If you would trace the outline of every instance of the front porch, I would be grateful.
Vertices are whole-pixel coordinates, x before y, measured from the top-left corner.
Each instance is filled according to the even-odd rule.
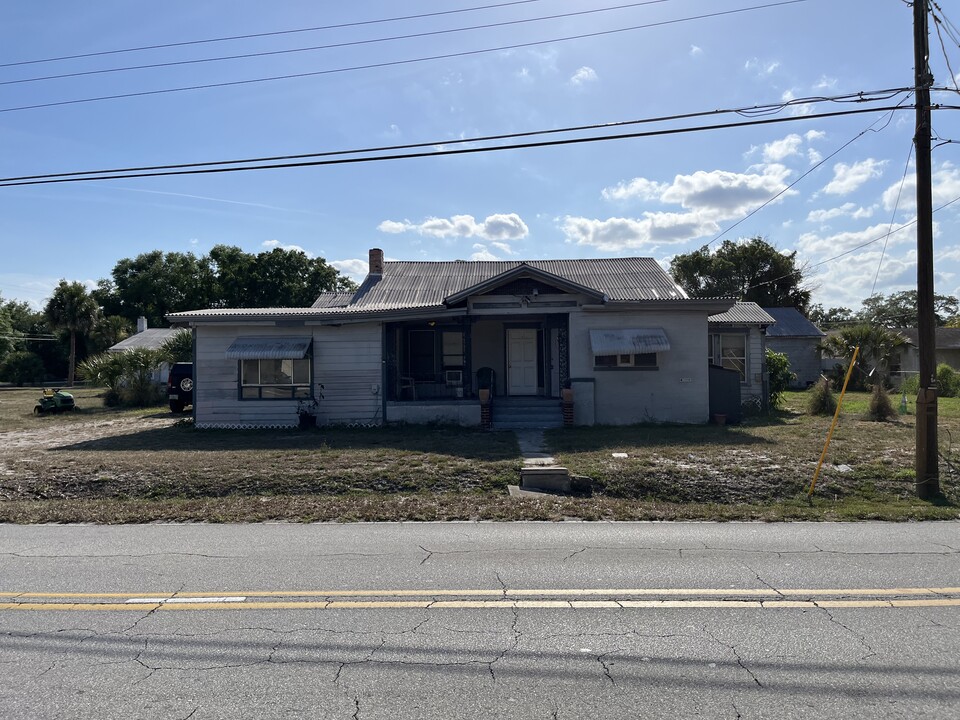
[[[384,356],[387,403],[459,403],[478,400],[480,389],[489,390],[492,397],[532,397],[559,398],[561,389],[569,377],[568,321],[567,314],[514,317],[461,317],[415,322],[388,323],[385,327]]]

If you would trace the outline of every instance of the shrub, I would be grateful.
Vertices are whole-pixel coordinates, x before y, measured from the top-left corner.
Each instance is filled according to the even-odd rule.
[[[784,394],[796,377],[795,373],[791,372],[788,357],[784,354],[767,349],[766,356],[769,384],[769,400],[771,408],[776,408],[781,406],[784,398]]]
[[[908,395],[916,396],[919,389],[919,376],[914,372],[903,377],[900,387],[902,392]]]
[[[876,383],[873,387],[868,408],[868,414],[871,419],[877,421],[886,421],[895,417],[897,413],[892,404],[888,393],[881,383]]]
[[[831,415],[836,411],[837,403],[832,391],[829,381],[825,379],[821,379],[808,390],[807,411],[813,415]]]
[[[938,388],[938,395],[941,397],[957,397],[960,386],[960,377],[953,368],[946,364],[941,364],[937,366],[936,373]]]
[[[0,365],[0,380],[13,383],[21,387],[26,383],[37,383],[43,381],[45,372],[42,360],[34,353],[26,351],[17,351],[8,355]]]

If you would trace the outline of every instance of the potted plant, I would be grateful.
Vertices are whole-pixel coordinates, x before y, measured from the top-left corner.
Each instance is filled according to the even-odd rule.
[[[319,400],[323,398],[323,385],[319,385],[316,398],[312,398],[299,401],[297,406],[298,428],[304,430],[316,427],[319,407]]]

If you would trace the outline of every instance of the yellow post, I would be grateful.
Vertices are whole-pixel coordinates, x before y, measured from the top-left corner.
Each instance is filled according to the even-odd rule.
[[[808,494],[808,498],[813,494],[820,471],[828,450],[835,427],[837,423],[842,404],[849,380],[852,374],[859,351],[859,346],[856,346],[844,382],[833,420],[810,487]]]

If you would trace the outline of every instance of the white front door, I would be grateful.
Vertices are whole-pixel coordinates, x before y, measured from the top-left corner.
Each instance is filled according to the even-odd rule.
[[[508,369],[507,390],[509,395],[535,395],[537,391],[537,329],[507,329],[507,355]]]

